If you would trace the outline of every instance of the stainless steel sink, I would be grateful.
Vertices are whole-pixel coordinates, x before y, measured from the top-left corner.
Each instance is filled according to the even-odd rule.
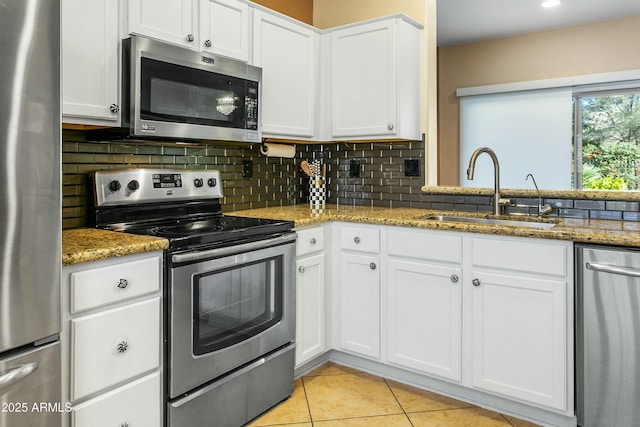
[[[490,225],[495,225],[526,228],[541,229],[548,229],[553,227],[557,224],[553,222],[546,222],[531,220],[525,220],[479,217],[471,217],[451,215],[428,215],[420,218],[424,220],[430,220],[442,222],[449,222],[470,223]]]

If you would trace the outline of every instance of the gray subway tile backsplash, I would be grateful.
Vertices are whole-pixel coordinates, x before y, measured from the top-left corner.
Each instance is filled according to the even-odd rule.
[[[315,144],[301,144],[296,146],[296,156],[292,159],[267,158],[260,154],[258,144],[246,144],[212,143],[182,147],[152,143],[110,143],[88,142],[83,131],[63,130],[63,228],[76,228],[91,223],[87,217],[93,198],[89,177],[95,170],[129,167],[188,168],[217,169],[221,171],[225,196],[222,202],[224,211],[307,203],[308,191],[308,178],[299,168],[300,161],[318,159],[327,164],[327,203],[345,205],[413,208],[492,213],[492,196],[463,196],[455,194],[423,194],[420,189],[424,184],[424,143],[419,141]],[[602,218],[640,221],[640,203],[597,200],[550,199],[544,200],[555,208],[551,215],[579,218]],[[513,198],[517,204],[532,206],[508,208],[513,212],[536,212],[538,199],[530,198]],[[420,160],[420,177],[405,177],[404,162],[407,158]],[[253,177],[242,178],[242,160],[253,160]],[[350,178],[350,162],[353,158],[360,161],[360,178]]]

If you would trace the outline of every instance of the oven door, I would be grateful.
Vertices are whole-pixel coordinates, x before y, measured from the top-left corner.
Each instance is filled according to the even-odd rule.
[[[169,277],[169,334],[168,338],[169,364],[169,397],[174,398],[271,352],[293,342],[295,337],[295,244],[296,234],[292,233],[283,236],[224,248],[176,254],[171,255]]]

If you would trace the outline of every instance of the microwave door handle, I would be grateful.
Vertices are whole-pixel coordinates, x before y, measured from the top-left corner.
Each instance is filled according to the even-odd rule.
[[[11,370],[5,374],[0,377],[0,392],[12,385],[22,380],[31,374],[37,369],[38,365],[37,363],[27,363]]]

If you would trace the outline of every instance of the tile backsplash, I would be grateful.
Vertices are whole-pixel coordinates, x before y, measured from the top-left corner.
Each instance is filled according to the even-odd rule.
[[[327,165],[327,200],[328,204],[412,208],[477,212],[491,212],[492,196],[449,194],[428,194],[420,192],[424,182],[424,143],[420,141],[406,141],[353,143],[297,144],[295,158],[266,157],[260,153],[259,144],[215,142],[198,144],[157,143],[128,141],[122,142],[89,142],[86,131],[64,130],[62,162],[63,178],[63,228],[76,228],[89,225],[93,201],[90,177],[96,170],[138,167],[147,168],[199,168],[220,170],[223,182],[223,211],[228,211],[306,203],[308,199],[308,178],[300,169],[301,160],[319,160]],[[545,199],[554,207],[553,216],[586,218],[640,220],[640,203],[635,201],[586,200],[573,199]],[[538,200],[533,198],[511,198],[519,206],[507,209],[508,213],[532,212],[527,206],[537,206]],[[242,173],[244,161],[252,161],[252,176],[245,178]]]

